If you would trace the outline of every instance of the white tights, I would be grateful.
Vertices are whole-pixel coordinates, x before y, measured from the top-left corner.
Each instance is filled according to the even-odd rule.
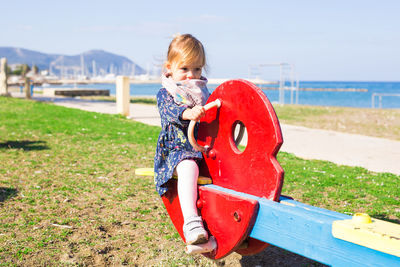
[[[196,204],[197,200],[197,181],[199,173],[199,169],[197,163],[193,160],[183,160],[176,166],[176,170],[178,177],[178,194],[181,206],[182,213],[185,221],[189,218],[193,216],[198,216],[197,208]]]

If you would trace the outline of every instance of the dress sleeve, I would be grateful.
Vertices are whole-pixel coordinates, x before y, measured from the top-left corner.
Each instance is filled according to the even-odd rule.
[[[167,90],[163,88],[158,92],[157,97],[157,102],[158,108],[161,118],[161,120],[165,120],[171,123],[177,124],[182,126],[184,125],[184,121],[182,119],[182,113],[188,108],[183,106],[178,106],[174,101],[172,96],[166,91]]]

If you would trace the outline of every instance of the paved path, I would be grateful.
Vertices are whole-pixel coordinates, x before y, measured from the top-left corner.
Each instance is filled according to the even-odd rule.
[[[281,124],[284,141],[281,151],[292,153],[299,157],[306,159],[317,159],[330,161],[340,165],[359,166],[377,172],[390,172],[400,175],[400,142],[391,140],[360,135],[343,133],[332,131],[313,129],[297,126]],[[43,101],[50,101],[58,105],[95,112],[116,114],[116,104],[112,102],[92,101],[69,98],[61,98],[35,97],[35,99]],[[138,104],[130,104],[130,118],[136,121],[142,122],[147,124],[159,126],[160,122],[159,114],[155,105]]]

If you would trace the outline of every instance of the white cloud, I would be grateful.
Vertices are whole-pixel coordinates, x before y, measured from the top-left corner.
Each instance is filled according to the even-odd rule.
[[[33,28],[33,26],[31,25],[17,25],[17,30],[24,31],[31,31]]]

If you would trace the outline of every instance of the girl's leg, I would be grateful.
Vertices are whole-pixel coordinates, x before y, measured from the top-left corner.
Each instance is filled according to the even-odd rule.
[[[194,160],[184,160],[177,165],[176,170],[178,177],[178,194],[180,201],[182,213],[185,220],[189,218],[194,216],[198,216],[197,208],[196,204],[197,200],[197,181],[199,173],[198,166]]]
[[[202,219],[198,214],[196,203],[197,201],[197,182],[199,171],[197,164],[194,160],[184,160],[178,164],[176,168],[176,171],[178,175],[178,194],[180,202],[182,212],[184,220],[183,230],[187,244],[196,244],[203,243],[207,242],[208,237],[208,233],[204,228]]]

